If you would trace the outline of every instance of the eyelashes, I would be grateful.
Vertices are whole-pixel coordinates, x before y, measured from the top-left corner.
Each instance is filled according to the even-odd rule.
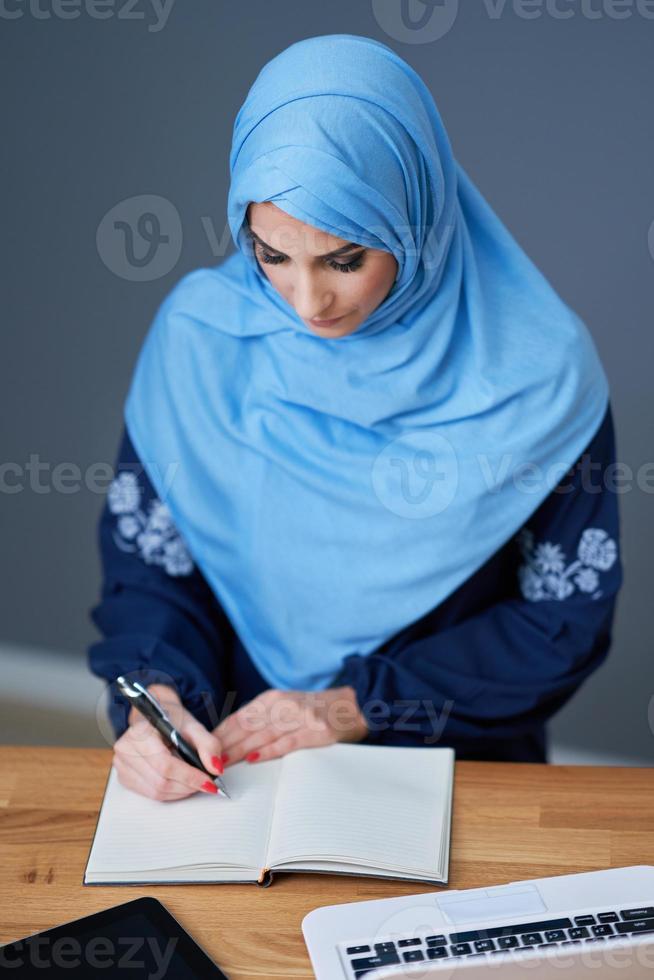
[[[339,262],[333,259],[325,259],[326,263],[332,268],[344,273],[355,271],[363,265],[364,256],[364,252],[360,252],[352,259],[344,263]],[[273,255],[267,252],[257,243],[255,247],[255,250],[261,260],[266,264],[276,265],[285,261],[287,257],[279,255]]]

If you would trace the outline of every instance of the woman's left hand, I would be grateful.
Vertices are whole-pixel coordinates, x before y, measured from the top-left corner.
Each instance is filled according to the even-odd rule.
[[[324,746],[337,742],[357,742],[365,738],[369,731],[365,719],[358,706],[354,689],[348,686],[311,692],[268,689],[230,715],[212,731],[219,740],[228,765],[245,759],[250,762],[261,761],[279,757],[297,749]]]

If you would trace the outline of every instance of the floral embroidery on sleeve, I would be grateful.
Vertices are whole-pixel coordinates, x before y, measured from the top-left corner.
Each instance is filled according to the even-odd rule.
[[[600,573],[608,571],[617,559],[617,544],[604,529],[588,528],[582,533],[577,550],[577,557],[566,568],[566,556],[560,545],[547,542],[535,543],[533,534],[528,528],[522,528],[517,537],[525,563],[517,570],[521,592],[526,599],[533,601],[557,599],[562,600],[568,598],[575,590],[575,585],[581,592],[590,594],[593,599],[601,598]]]
[[[168,507],[156,497],[150,501],[147,513],[141,508],[142,492],[135,474],[130,472],[121,472],[113,479],[108,491],[108,509],[117,517],[116,528],[113,532],[114,541],[121,550],[132,553],[137,552],[146,563],[161,565],[170,576],[189,575],[194,566],[190,555],[172,520]]]

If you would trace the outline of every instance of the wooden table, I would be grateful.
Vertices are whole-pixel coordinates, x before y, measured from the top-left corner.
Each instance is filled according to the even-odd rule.
[[[308,910],[321,905],[437,890],[433,886],[332,876],[278,875],[268,890],[251,885],[210,885],[103,887],[83,886],[82,879],[112,754],[111,750],[0,746],[0,944],[147,894],[160,899],[231,978],[311,978],[312,973],[301,933],[301,920]],[[462,762],[456,765],[450,888],[476,887],[522,879],[637,864],[654,864],[654,769]]]

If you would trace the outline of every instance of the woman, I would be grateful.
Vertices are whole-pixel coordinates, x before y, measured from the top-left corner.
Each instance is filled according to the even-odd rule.
[[[609,648],[615,601],[621,582],[617,503],[605,477],[616,456],[607,381],[587,330],[532,264],[458,164],[429,91],[416,73],[386,45],[364,37],[332,34],[295,43],[262,68],[234,122],[228,219],[237,250],[219,265],[187,274],[163,301],[143,346],[125,407],[126,428],[99,532],[106,581],[92,616],[105,637],[88,651],[91,670],[112,683],[120,672],[144,680],[168,705],[212,772],[245,758],[253,763],[333,741],[454,746],[459,758],[546,761],[545,723],[602,661]],[[124,785],[163,801],[216,787],[164,748],[156,733],[115,695],[110,713],[117,737],[113,760]]]

